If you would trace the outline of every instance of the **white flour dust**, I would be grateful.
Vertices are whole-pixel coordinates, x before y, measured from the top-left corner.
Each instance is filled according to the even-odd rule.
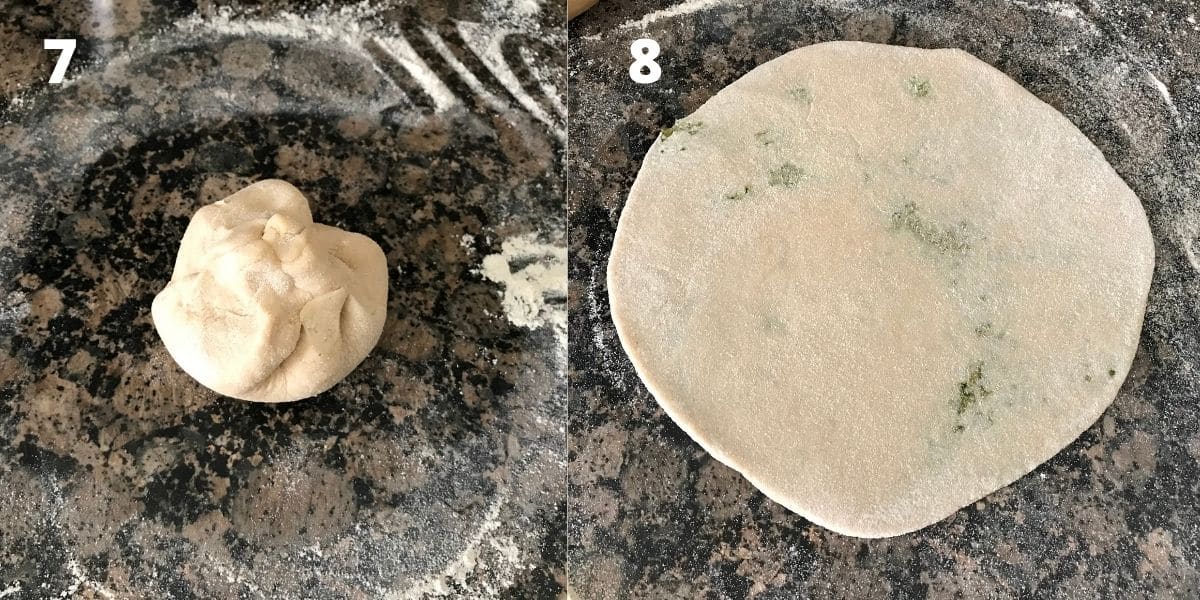
[[[417,53],[412,47],[407,40],[401,37],[387,37],[377,36],[373,38],[374,43],[394,60],[403,66],[433,102],[436,111],[443,112],[458,104],[459,100],[450,89]]]
[[[222,6],[209,16],[196,13],[177,22],[175,28],[181,31],[236,36],[257,35],[267,37],[299,39],[321,39],[338,40],[347,38],[356,39],[365,32],[378,27],[377,11],[368,2],[331,9],[327,6],[320,6],[311,13],[301,14],[280,11],[265,19],[258,19],[239,12],[228,6]]]
[[[478,528],[468,540],[462,553],[441,571],[427,576],[402,592],[393,592],[385,596],[386,600],[419,600],[425,598],[450,596],[480,598],[492,598],[505,589],[512,586],[516,575],[525,567],[521,564],[519,550],[508,551],[513,545],[511,539],[496,536],[493,532],[501,526],[499,518],[501,510],[507,499],[506,495],[500,495],[487,510]],[[482,561],[480,556],[486,553],[495,555],[487,562],[492,581],[473,577]]]
[[[565,140],[565,106],[561,115],[549,114],[531,94],[531,89],[541,97],[557,92],[557,86],[537,64],[523,59],[525,70],[535,81],[521,81],[503,56],[502,43],[507,36],[521,33],[542,35],[538,22],[543,5],[535,0],[491,0],[482,6],[483,23],[457,22],[455,26],[463,41],[503,89],[491,89],[459,59],[436,30],[425,26],[403,29],[385,19],[386,3],[368,1],[335,8],[323,5],[303,14],[280,12],[262,18],[223,6],[210,15],[194,14],[175,23],[176,30],[194,35],[247,36],[336,42],[355,49],[365,57],[374,61],[371,51],[381,52],[402,67],[432,103],[435,111],[442,112],[460,106],[471,106],[474,98],[459,98],[445,80],[452,76],[464,82],[474,95],[499,112],[520,108],[549,127],[556,137]],[[422,58],[409,41],[414,35],[422,38],[455,73],[438,73]],[[561,102],[551,97],[556,113]]]
[[[1155,89],[1163,99],[1177,126],[1182,126],[1182,119],[1178,109],[1175,105],[1173,98],[1167,86],[1152,72],[1148,70],[1146,72],[1148,81]]]
[[[485,257],[478,272],[487,279],[503,286],[503,309],[508,320],[517,326],[534,329],[546,326],[552,327],[558,336],[565,340],[567,325],[567,315],[565,301],[567,290],[567,249],[563,246],[539,243],[535,234],[527,234],[505,240],[502,244],[502,252]]]
[[[649,13],[639,19],[630,20],[616,26],[613,30],[643,29],[661,19],[688,14],[727,4],[736,4],[735,0],[688,0],[674,5],[668,8]],[[601,39],[601,34],[591,34],[582,39],[595,40]]]
[[[490,25],[497,26],[522,27],[526,26],[537,19],[543,9],[543,3],[539,0],[487,0],[482,3],[482,9],[485,19]]]
[[[1077,6],[1061,1],[1053,1],[1042,4],[1026,2],[1022,0],[1010,0],[1012,4],[1031,12],[1035,11],[1058,16],[1080,26],[1093,35],[1101,35],[1100,31],[1096,26]]]
[[[9,326],[14,326],[28,317],[31,313],[32,308],[25,293],[22,290],[18,289],[10,292],[3,302],[0,302],[0,327]],[[16,276],[11,276],[7,273],[3,274],[11,280]]]
[[[1169,106],[1174,107],[1174,102],[1167,86],[1151,72],[1147,70],[1147,74],[1149,81],[1155,88]]]
[[[497,32],[493,26],[475,23],[458,23],[458,30],[465,40],[469,40],[470,46],[485,50],[479,54],[479,58],[507,89],[523,89],[521,81],[504,61],[502,47],[506,35],[503,31]],[[535,80],[529,84],[539,86],[541,95],[551,99],[556,112],[565,120],[566,114],[565,107],[558,96],[556,87],[551,79],[539,69],[537,61],[530,61],[522,54],[522,59],[527,70]],[[538,120],[548,124],[554,123],[554,119],[535,101],[531,95],[524,92],[514,96],[522,107]],[[469,82],[473,89],[479,90],[482,97],[494,106],[503,107],[502,100],[487,92],[484,87],[469,74],[464,74],[464,78]],[[448,63],[461,73],[466,68],[451,54],[446,56],[443,49],[439,47]]]
[[[90,591],[92,596],[111,600],[117,597],[100,582],[93,579],[84,571],[75,549],[68,543],[65,547],[67,554],[65,566],[69,576],[69,582],[66,587],[57,597],[63,600],[78,597],[84,589]],[[48,494],[52,509],[49,515],[51,525],[62,539],[70,539],[61,518],[70,509],[63,491],[58,482],[52,478],[47,478],[46,483],[49,487]]]
[[[1012,0],[1012,3],[1028,10],[1036,10],[1054,14],[1069,19],[1084,19],[1085,15],[1078,7],[1063,1],[1053,1],[1039,4],[1026,2],[1019,0]]]

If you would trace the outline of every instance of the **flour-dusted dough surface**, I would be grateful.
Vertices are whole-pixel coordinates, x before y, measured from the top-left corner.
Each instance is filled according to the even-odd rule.
[[[825,528],[860,537],[888,537],[920,529],[1020,477],[1058,452],[1095,421],[1116,395],[1136,351],[1155,252],[1142,205],[1096,149],[1067,119],[1000,72],[961,51],[915,49],[838,41],[802,48],[757,67],[661,135],[649,151],[621,216],[607,272],[612,313],[622,343],[647,387],[675,421],[716,458],[738,470],[770,497]]]
[[[280,180],[264,180],[196,212],[184,235],[170,284],[153,300],[153,321],[170,354],[189,375],[216,392],[237,398],[265,402],[292,401],[321,393],[349,374],[377,343],[385,320],[388,282],[385,256],[377,244],[365,236],[313,222],[307,199],[294,187]]]

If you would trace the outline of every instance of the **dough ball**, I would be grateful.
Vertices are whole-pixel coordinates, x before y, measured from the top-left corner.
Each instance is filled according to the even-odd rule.
[[[330,388],[353,370],[378,342],[385,319],[388,287],[386,259],[380,247],[368,237],[313,222],[307,199],[293,186],[281,180],[264,180],[197,211],[184,234],[170,283],[153,300],[153,322],[169,353],[184,370],[203,385],[226,396],[261,402],[286,402],[313,396]]]
[[[838,41],[802,48],[759,66],[663,133],[650,149],[620,218],[607,271],[612,313],[622,344],[648,388],[671,417],[713,456],[741,472],[767,495],[818,524],[842,533],[866,537],[892,536],[930,525],[1030,471],[1066,446],[1098,418],[1118,392],[1137,348],[1154,262],[1154,246],[1143,206],[1095,147],[1069,120],[994,68],[962,51],[917,49]]]

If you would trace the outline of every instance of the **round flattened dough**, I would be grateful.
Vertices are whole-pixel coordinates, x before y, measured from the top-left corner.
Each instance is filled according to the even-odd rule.
[[[716,458],[738,470],[771,498],[830,530],[862,537],[886,537],[920,529],[1020,477],[1062,449],[1098,418],[1117,393],[1136,352],[1153,266],[1154,248],[1143,206],[1096,149],[1066,118],[1001,73],[962,51],[916,49],[836,41],[798,49],[752,70],[667,131],[651,147],[621,216],[607,272],[612,313],[623,346],[649,389],[672,418]]]
[[[323,393],[351,372],[378,342],[385,321],[388,285],[386,259],[380,247],[368,237],[313,222],[307,199],[293,186],[280,180],[264,180],[197,211],[186,230],[170,283],[156,296],[152,308],[153,321],[169,353],[188,374],[207,387],[226,396],[261,402],[286,402]]]

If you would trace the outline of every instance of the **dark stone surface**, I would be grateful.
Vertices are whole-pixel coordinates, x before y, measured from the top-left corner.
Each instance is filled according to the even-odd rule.
[[[571,23],[569,51],[569,196],[570,248],[569,559],[572,585],[580,598],[1171,598],[1200,596],[1200,328],[1200,25],[1200,8],[1190,2],[1020,2],[1001,0],[818,2],[730,2],[655,20],[646,26],[624,24],[673,5],[646,0],[604,3]],[[768,500],[735,472],[709,457],[663,413],[637,378],[616,337],[608,312],[605,270],[616,222],[643,155],[659,132],[757,65],[804,44],[851,38],[910,46],[963,48],[994,65],[1067,115],[1092,139],[1143,201],[1156,239],[1157,263],[1138,359],[1119,396],[1094,427],[1034,472],[930,528],[895,538],[865,541],[828,532]],[[650,36],[662,46],[663,79],[645,87],[628,80],[631,41]]]
[[[239,14],[196,5],[116,0],[111,22],[88,12],[89,2],[2,3],[0,26],[0,598],[370,598],[430,594],[479,597],[553,598],[563,586],[565,454],[561,437],[566,405],[564,341],[553,330],[519,328],[505,319],[498,286],[475,271],[508,237],[535,232],[544,242],[565,244],[563,158],[565,117],[539,80],[564,89],[565,53],[542,30],[564,18],[562,7],[547,2],[522,21],[490,22],[504,2],[357,5],[334,17],[305,3],[255,3],[255,20],[312,28],[298,35],[267,27],[248,32]],[[168,280],[182,234],[193,211],[260,178],[284,178],[308,195],[318,221],[368,235],[384,248],[390,269],[389,315],[379,345],[348,378],[317,398],[280,406],[223,399],[187,377],[168,356],[150,320],[150,301]],[[79,50],[62,87],[43,84],[57,54],[40,49],[43,37],[78,37]],[[404,40],[452,97],[421,86],[394,52]],[[494,51],[476,31],[496,34]],[[497,72],[512,71],[515,90]]]

